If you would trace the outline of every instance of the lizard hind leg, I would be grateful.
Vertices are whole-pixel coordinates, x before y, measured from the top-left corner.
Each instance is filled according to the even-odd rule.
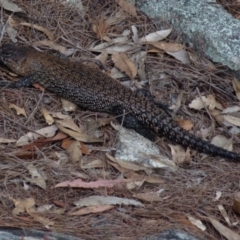
[[[147,128],[142,124],[133,116],[129,114],[125,114],[127,115],[116,117],[117,121],[125,127],[128,128],[135,130],[137,133],[150,140],[150,141],[154,141],[156,140],[156,136],[154,132],[151,129]]]

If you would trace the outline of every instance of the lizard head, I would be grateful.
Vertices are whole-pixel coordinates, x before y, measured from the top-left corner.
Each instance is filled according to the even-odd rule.
[[[29,49],[25,47],[16,46],[12,44],[5,44],[0,47],[0,61],[12,71],[17,74],[21,76],[25,76],[28,75],[28,72],[26,68],[27,66],[26,67],[27,58],[29,53]]]

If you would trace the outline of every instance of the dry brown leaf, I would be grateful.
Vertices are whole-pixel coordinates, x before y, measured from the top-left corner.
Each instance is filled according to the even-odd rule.
[[[61,146],[63,149],[67,149],[74,140],[70,139],[71,138],[67,138],[63,140]],[[87,146],[81,142],[80,145],[81,143],[81,150],[83,154],[90,154],[91,150],[89,150]]]
[[[189,221],[198,228],[203,231],[207,230],[206,229],[206,226],[201,222],[203,221],[199,221],[201,220],[195,218],[191,216],[188,216]]]
[[[188,53],[191,60],[195,65],[197,67],[201,67],[202,69],[203,65],[205,67],[207,71],[215,72],[217,70],[216,65],[215,65],[208,59],[204,57],[199,55],[198,53],[189,51]]]
[[[116,185],[125,183],[130,181],[131,180],[123,179],[118,179],[112,180],[100,179],[96,181],[89,182],[85,182],[81,180],[83,179],[77,179],[73,181],[65,181],[60,183],[55,186],[55,188],[62,187],[67,187],[84,188],[98,188],[102,187],[111,188],[115,186]]]
[[[221,203],[220,205],[219,203],[218,208],[224,218],[228,225],[229,226],[231,227],[232,225],[230,221],[229,217],[225,209]]]
[[[131,79],[132,80],[136,77],[137,73],[137,69],[135,65],[128,57],[125,53],[118,53],[116,52],[112,54],[112,59],[116,67],[120,69],[122,71],[126,73]]]
[[[67,112],[71,112],[76,110],[77,106],[76,104],[69,101],[65,99],[61,98],[62,106],[63,110]]]
[[[240,99],[240,81],[236,78],[234,78],[233,81],[233,87],[236,93],[237,98],[238,98],[239,101]]]
[[[54,122],[54,120],[50,114],[46,109],[42,107],[41,110],[42,113],[44,117],[46,122],[48,125],[52,125]]]
[[[148,172],[149,169],[143,166],[137,165],[132,163],[121,161],[118,160],[111,156],[112,155],[106,154],[107,158],[115,163],[116,163],[121,167],[125,169],[131,170],[134,171],[138,171],[143,170],[147,172]]]
[[[95,57],[95,59],[100,61],[100,62],[104,64],[107,60],[108,56],[108,54],[106,50],[104,49],[101,54]]]
[[[104,40],[108,42],[112,40],[107,36],[107,35],[109,28],[109,26],[105,21],[103,16],[100,16],[96,21],[92,21],[92,30],[96,33],[96,37],[101,40]]]
[[[138,38],[138,31],[135,25],[132,25],[131,27],[133,34],[132,38],[134,43],[138,43],[139,39]]]
[[[87,134],[83,133],[83,130],[78,127],[71,119],[65,119],[63,120],[55,120],[55,122],[58,128],[63,132],[67,134],[75,139],[79,141],[86,142],[101,142],[104,141],[100,139],[92,136],[90,136]]]
[[[34,151],[37,147],[37,149],[41,149],[45,146],[52,142],[62,140],[68,137],[67,135],[61,132],[59,132],[53,137],[49,138],[45,139],[46,138],[41,138],[29,144],[24,146],[22,149],[24,151]]]
[[[166,51],[172,52],[176,52],[182,49],[183,49],[183,45],[176,43],[159,42],[150,42],[148,41],[147,43],[153,46],[158,49],[160,49]]]
[[[124,0],[115,0],[118,5],[127,13],[134,17],[137,17],[137,14],[136,9],[133,5],[129,3]]]
[[[30,182],[35,184],[43,189],[46,189],[46,184],[45,180],[38,171],[36,167],[31,163],[29,164],[27,164],[26,167],[29,172],[31,176],[31,178],[25,177],[24,177],[26,181]]]
[[[56,125],[51,125],[53,126],[46,127],[35,131],[35,133],[31,132],[29,132],[25,135],[19,138],[16,143],[16,146],[23,146],[28,144],[32,141],[42,137],[43,136],[48,138],[49,137],[53,137],[58,129]]]
[[[19,199],[14,199],[10,197],[10,200],[12,200],[15,206],[16,207],[12,210],[12,214],[15,216],[20,214],[21,213],[27,212],[27,210],[32,209],[34,209],[35,204],[35,200],[33,198],[21,199],[17,198]]]
[[[206,97],[204,96],[195,98],[189,105],[190,108],[198,110],[202,109],[206,106],[207,107],[211,110],[214,110],[216,108],[222,110],[223,110],[223,106],[218,102],[216,100],[214,95],[209,95]]]
[[[92,197],[87,197],[73,203],[78,207],[87,206],[95,206],[100,204],[103,205],[123,205],[121,204],[128,205],[139,206],[143,207],[144,205],[138,201],[131,199],[122,198],[118,197],[108,196],[107,197],[101,196],[90,196]]]
[[[209,220],[217,231],[227,239],[230,240],[238,240],[240,239],[240,235],[230,229],[226,227],[217,220],[211,217],[208,217]]]
[[[74,49],[65,49],[67,48],[63,46],[55,43],[54,41],[48,40],[45,39],[45,40],[38,41],[33,43],[33,46],[39,47],[43,46],[47,46],[57,51],[66,56],[69,56],[73,54],[74,53]]]
[[[165,38],[171,33],[172,29],[168,29],[166,30],[162,30],[151,33],[142,38],[141,38],[140,42],[155,42],[163,40]]]
[[[193,124],[190,120],[176,120],[176,121],[181,127],[187,131],[191,130],[192,129],[194,125]]]
[[[76,162],[80,161],[80,160],[82,156],[81,145],[79,141],[73,141],[68,147],[66,151],[68,151],[66,152],[70,155],[70,159],[72,162]]]
[[[176,145],[168,144],[171,149],[172,158],[173,160],[176,164],[180,164],[184,162],[189,162],[190,156],[189,148],[186,152],[183,147],[179,145]]]
[[[71,117],[69,115],[63,114],[60,112],[49,112],[54,118],[61,119],[71,119]]]
[[[13,28],[10,23],[10,21],[8,21],[6,25],[6,31],[10,39],[15,43],[17,42],[17,38],[16,37],[18,33],[18,31]]]
[[[81,169],[98,168],[102,168],[106,166],[105,165],[104,161],[103,161],[99,159],[95,160],[94,160],[86,164],[81,166]]]
[[[225,149],[229,151],[232,151],[233,149],[232,142],[232,138],[228,139],[224,136],[220,135],[217,135],[212,139],[211,144],[213,144],[221,148]]]
[[[26,117],[27,117],[26,113],[24,108],[21,108],[15,105],[15,104],[11,104],[10,103],[9,108],[14,109],[16,110],[17,114],[18,115],[22,115]]]
[[[1,138],[0,136],[0,143],[13,143],[17,141],[18,140],[13,139]]]
[[[96,206],[91,206],[83,208],[77,211],[70,213],[69,214],[69,215],[74,216],[86,215],[92,213],[97,213],[104,212],[108,210],[112,209],[115,207],[112,205],[94,205]]]
[[[49,228],[49,226],[51,226],[55,224],[55,222],[39,215],[34,213],[35,212],[28,212],[30,216],[34,218],[34,220],[44,225],[44,227]]]
[[[223,115],[223,119],[227,122],[234,125],[239,127],[240,125],[240,118],[234,116],[228,115]]]
[[[184,49],[182,49],[180,50],[175,52],[167,51],[165,52],[168,54],[172,56],[176,59],[180,61],[184,64],[190,64],[191,62],[188,52]]]
[[[133,197],[137,198],[144,201],[151,202],[159,202],[164,200],[161,196],[160,198],[156,192],[151,192],[149,193],[139,193],[133,194]]]
[[[18,7],[18,5],[14,3],[10,2],[12,1],[4,0],[0,0],[0,6],[6,10],[13,12],[25,12],[21,9],[23,8]]]
[[[33,28],[46,34],[50,40],[54,40],[54,36],[52,32],[49,30],[43,27],[36,24],[26,23],[28,22],[23,22],[19,23],[20,25],[25,26],[32,28]]]

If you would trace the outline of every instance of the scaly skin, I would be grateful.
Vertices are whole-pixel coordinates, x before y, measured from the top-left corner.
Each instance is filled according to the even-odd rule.
[[[132,128],[142,135],[154,141],[154,133],[167,138],[173,142],[213,156],[218,156],[234,160],[240,161],[240,155],[215,146],[189,133],[176,124],[165,110],[155,103],[152,98],[138,92],[133,92],[128,88],[120,84],[119,82],[104,74],[98,70],[79,63],[79,64],[45,53],[39,52],[31,48],[12,45],[3,45],[0,49],[0,60],[11,70],[15,73],[23,77],[18,82],[9,84],[1,83],[0,86],[15,88],[28,87],[34,83],[38,83],[48,90],[60,96],[73,102],[79,106],[88,110],[105,112],[117,116],[119,122],[123,121],[124,127]]]

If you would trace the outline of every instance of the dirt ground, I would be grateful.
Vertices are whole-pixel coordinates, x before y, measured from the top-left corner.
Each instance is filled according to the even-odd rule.
[[[240,234],[239,215],[232,209],[234,194],[240,191],[240,164],[219,158],[207,157],[191,151],[189,161],[179,164],[177,170],[165,169],[153,169],[150,174],[143,171],[137,171],[138,177],[144,179],[149,176],[162,180],[161,184],[146,182],[132,189],[125,184],[105,187],[74,188],[70,187],[56,188],[57,183],[81,178],[84,182],[94,182],[100,179],[112,180],[117,179],[131,179],[137,172],[121,167],[115,167],[106,155],[114,156],[117,132],[110,124],[100,127],[102,143],[80,143],[83,156],[76,162],[68,147],[74,140],[67,135],[59,135],[60,129],[56,132],[58,139],[42,138],[34,143],[17,146],[15,141],[29,132],[38,130],[48,126],[42,112],[42,107],[49,112],[62,113],[69,116],[77,126],[86,127],[86,122],[89,118],[96,122],[110,116],[106,114],[84,111],[79,108],[72,112],[63,111],[61,99],[53,94],[33,87],[24,89],[1,89],[0,100],[0,179],[1,195],[0,226],[7,227],[30,228],[67,233],[87,239],[139,239],[144,236],[156,234],[165,229],[183,229],[202,239],[225,239],[220,233],[224,231],[231,235]],[[83,7],[56,1],[21,0],[14,2],[25,11],[12,14],[12,10],[1,9],[1,44],[15,41],[19,45],[33,46],[37,49],[70,58],[74,61],[87,60],[84,64],[95,64],[88,59],[93,59],[101,53],[91,48],[122,36],[123,31],[131,30],[133,25],[137,28],[139,39],[155,31],[171,28],[165,23],[153,24],[149,18],[140,12],[126,11],[127,7],[113,1],[82,0]],[[201,136],[205,130],[208,141],[219,134],[231,139],[230,128],[216,120],[207,107],[196,111],[188,106],[198,96],[213,96],[224,108],[240,105],[233,88],[233,77],[225,67],[214,64],[200,56],[191,49],[185,48],[187,52],[199,60],[185,64],[166,53],[163,49],[154,51],[150,44],[138,44],[129,37],[131,48],[127,51],[128,57],[140,51],[146,52],[146,84],[138,75],[134,78],[143,87],[148,88],[156,99],[172,106],[180,99],[180,109],[173,117],[178,120],[190,121],[193,126],[191,130],[194,134]],[[117,204],[105,211],[73,215],[78,209],[73,203],[82,199],[96,195],[105,197],[112,196],[128,199],[135,199],[145,206]],[[220,1],[236,18],[240,8],[235,1]],[[157,143],[163,153],[171,159],[172,155],[167,140],[160,139]],[[15,80],[19,79],[1,66],[1,80]],[[103,65],[107,75],[115,65],[110,53]],[[156,200],[143,200],[136,196],[141,193],[148,195],[161,192]],[[233,135],[233,151],[240,152],[240,143],[239,134]],[[173,32],[163,41],[173,44],[178,43],[178,35]],[[192,218],[198,219],[206,230],[201,230],[201,224],[194,225],[191,221]],[[118,80],[126,84],[130,82],[130,78],[126,75]],[[19,113],[15,105],[25,110],[26,115]],[[226,228],[216,223],[222,223]],[[33,211],[41,208],[38,212]]]

